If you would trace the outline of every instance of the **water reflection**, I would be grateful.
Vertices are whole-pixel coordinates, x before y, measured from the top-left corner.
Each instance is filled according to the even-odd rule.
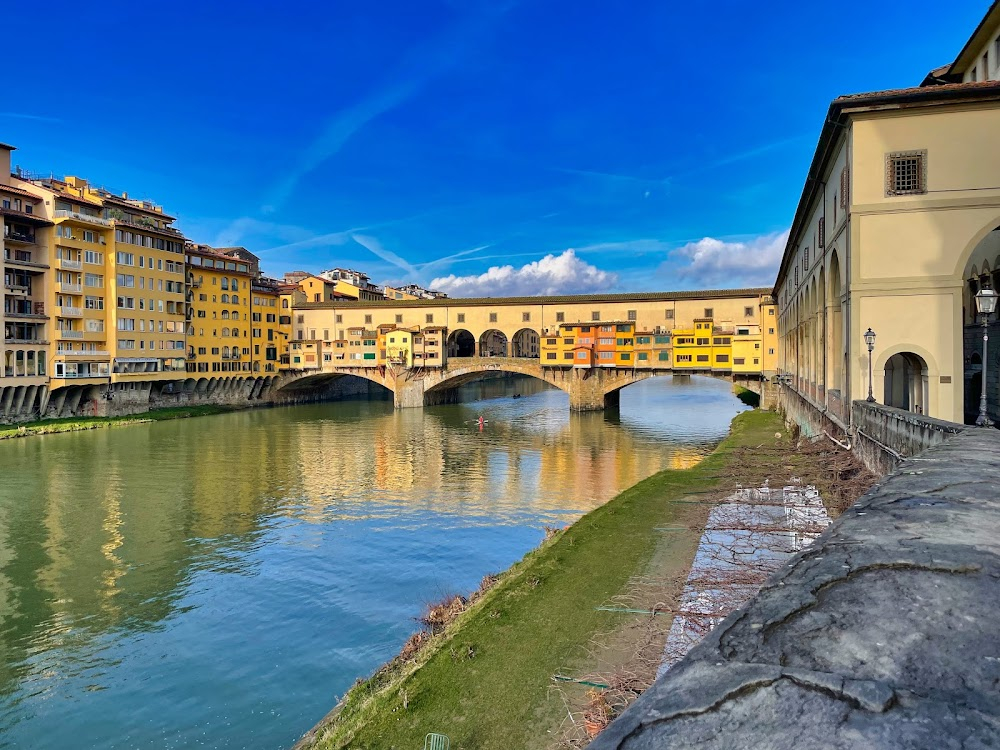
[[[351,402],[269,410],[3,442],[0,453],[0,747],[284,746],[323,715],[341,691],[398,649],[422,603],[446,590],[469,590],[483,574],[508,566],[538,541],[542,525],[563,524],[656,470],[689,466],[711,449],[741,406],[717,381],[661,379],[625,389],[620,414],[570,415],[565,394],[534,380],[488,381],[466,386],[465,404],[395,412],[387,402]],[[480,432],[474,423],[481,413],[488,422]]]

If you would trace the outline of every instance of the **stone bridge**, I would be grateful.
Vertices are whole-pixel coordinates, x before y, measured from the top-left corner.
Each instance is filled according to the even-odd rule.
[[[349,375],[375,382],[393,393],[395,406],[399,408],[419,407],[451,402],[456,398],[455,389],[488,373],[505,373],[527,375],[544,381],[568,393],[571,411],[594,411],[617,406],[621,388],[657,375],[671,374],[670,370],[637,370],[621,368],[543,368],[537,358],[479,357],[451,358],[445,368],[361,367],[333,367],[283,375],[278,391],[292,391],[316,387],[329,380]]]

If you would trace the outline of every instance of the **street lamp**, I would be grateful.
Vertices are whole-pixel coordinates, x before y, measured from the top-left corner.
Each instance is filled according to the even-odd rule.
[[[980,412],[975,424],[981,427],[991,427],[994,423],[987,417],[987,402],[986,391],[988,331],[988,319],[995,309],[997,304],[997,294],[994,290],[987,288],[982,288],[975,296],[978,311],[982,319],[983,331],[983,346],[981,382]]]
[[[869,390],[866,401],[873,404],[876,400],[873,395],[872,382],[872,353],[876,337],[875,332],[869,327],[863,335],[867,348],[869,356]]]

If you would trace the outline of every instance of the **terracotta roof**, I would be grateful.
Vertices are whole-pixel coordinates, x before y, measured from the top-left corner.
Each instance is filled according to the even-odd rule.
[[[978,81],[896,89],[841,96],[831,102],[805,180],[776,279],[773,293],[777,294],[778,288],[788,272],[790,260],[795,254],[803,224],[808,218],[808,211],[815,198],[829,159],[835,154],[835,145],[842,134],[841,130],[851,115],[865,110],[873,111],[948,105],[960,103],[1000,101],[1000,81]]]
[[[41,200],[40,197],[23,189],[12,186],[0,184],[0,191],[6,192],[28,198],[36,202]]]
[[[651,292],[545,296],[470,298],[452,297],[441,299],[352,301],[348,303],[335,304],[330,302],[306,303],[296,306],[305,309],[320,309],[333,307],[362,308],[423,307],[458,307],[519,305],[532,304],[537,305],[563,303],[623,303],[645,301],[669,301],[758,297],[772,294],[771,288],[745,288],[741,289],[683,291],[677,292]]]

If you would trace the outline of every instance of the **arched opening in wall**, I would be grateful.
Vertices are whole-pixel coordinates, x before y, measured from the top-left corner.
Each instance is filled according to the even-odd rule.
[[[918,413],[925,413],[927,408],[928,394],[928,372],[926,363],[921,357],[910,352],[892,355],[886,363],[884,371],[884,382],[883,401],[886,405]]]
[[[976,305],[976,295],[981,289],[988,288],[1000,293],[1000,227],[996,227],[978,242],[966,262],[962,278],[963,284],[963,316],[961,329],[957,334],[962,336],[964,372],[963,383],[965,390],[962,400],[964,417],[967,423],[972,423],[978,415],[982,384],[983,322]],[[988,352],[987,372],[1000,365],[1000,346],[992,346],[1000,333],[1000,312],[993,314],[989,321],[990,344]],[[987,411],[992,415],[1000,411],[1000,400],[997,393],[987,391]]]
[[[830,359],[830,391],[836,391],[835,396],[844,401],[844,363],[845,359],[842,308],[842,288],[840,263],[838,254],[835,249],[831,254],[829,265],[829,296],[828,300],[829,312],[828,328],[829,332],[828,355]]]
[[[538,358],[540,355],[540,338],[538,333],[531,329],[525,328],[518,331],[511,340],[511,356],[518,358]]]
[[[476,340],[472,333],[464,329],[458,329],[451,332],[448,338],[447,347],[447,352],[449,357],[474,357],[476,352]]]
[[[506,335],[501,331],[494,329],[490,329],[483,333],[479,340],[479,356],[484,357],[504,357],[508,356],[508,340]]]

